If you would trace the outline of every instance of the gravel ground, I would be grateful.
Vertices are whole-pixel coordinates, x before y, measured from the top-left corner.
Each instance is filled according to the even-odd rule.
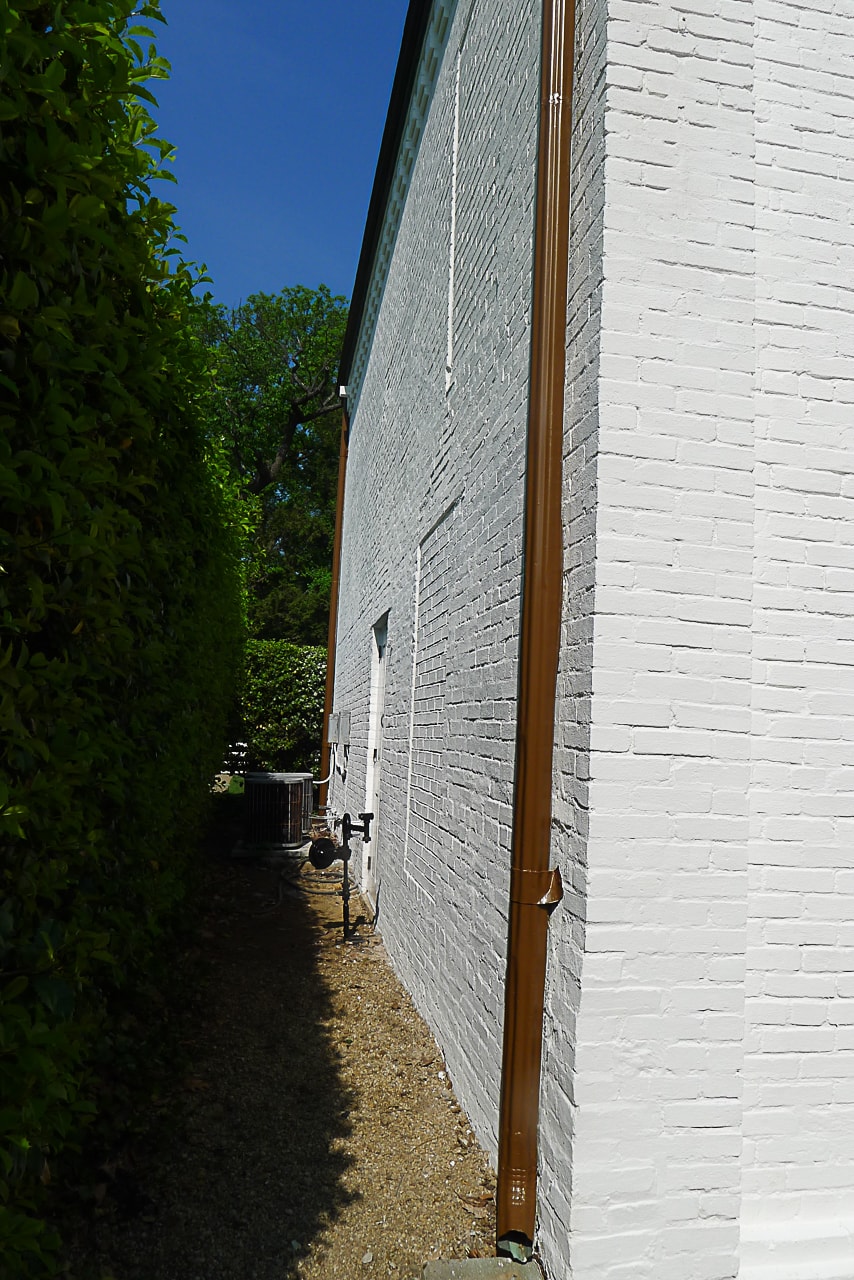
[[[100,1277],[128,1280],[353,1280],[357,1277],[412,1280],[430,1258],[494,1254],[494,1177],[450,1088],[438,1047],[391,970],[380,938],[361,919],[355,944],[341,945],[341,900],[334,867],[322,874],[307,868],[276,906],[278,873],[269,868],[220,861],[212,864],[209,912],[199,941],[209,962],[196,1007],[184,1018],[192,1071],[184,1081],[168,1134],[134,1163],[132,1203],[99,1216],[90,1257]],[[351,917],[359,918],[360,902],[352,899]]]

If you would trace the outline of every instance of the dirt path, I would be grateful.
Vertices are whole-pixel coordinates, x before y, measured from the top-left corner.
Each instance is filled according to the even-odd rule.
[[[310,869],[276,907],[277,876],[270,869],[219,861],[213,865],[209,915],[201,937],[211,963],[197,1008],[186,1020],[192,1065],[167,1145],[134,1172],[140,1190],[132,1212],[106,1214],[95,1235],[100,1276],[124,1280],[340,1280],[416,1277],[426,1258],[490,1255],[494,1228],[494,1178],[450,1090],[437,1047],[389,967],[382,944],[363,924],[358,945],[341,946],[339,885]]]

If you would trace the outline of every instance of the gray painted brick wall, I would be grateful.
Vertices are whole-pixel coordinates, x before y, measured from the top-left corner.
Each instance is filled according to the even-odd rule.
[[[345,515],[335,707],[353,712],[348,778],[337,777],[331,799],[338,810],[363,808],[371,625],[389,610],[389,640],[381,804],[375,853],[380,885],[380,925],[391,957],[439,1039],[459,1095],[487,1147],[495,1154],[500,1060],[515,725],[525,420],[525,383],[529,357],[530,273],[538,84],[539,6],[531,1],[486,6],[463,0],[456,6],[394,249],[370,355],[352,424]],[[452,255],[452,181],[457,174]]]

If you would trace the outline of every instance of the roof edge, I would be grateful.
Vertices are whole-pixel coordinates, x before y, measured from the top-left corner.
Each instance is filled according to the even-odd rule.
[[[410,0],[376,169],[339,366],[339,384],[347,384],[362,324],[365,306],[404,130],[422,48],[432,9],[432,0]]]

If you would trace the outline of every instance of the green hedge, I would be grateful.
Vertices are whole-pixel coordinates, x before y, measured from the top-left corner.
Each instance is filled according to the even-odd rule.
[[[247,643],[245,679],[242,704],[245,734],[249,749],[249,768],[276,771],[308,771],[316,774],[319,764],[325,687],[326,653],[324,648],[313,646],[298,646],[281,640],[254,640]]]
[[[205,441],[202,416],[208,378],[192,323],[194,278],[174,250],[173,208],[150,195],[164,147],[153,138],[145,84],[165,70],[136,19],[158,17],[158,4],[119,0],[15,0],[0,7],[0,820],[0,1254],[4,1276],[49,1274],[56,1240],[41,1221],[45,1190],[95,1110],[98,1079],[116,1041],[113,1011],[128,1003],[159,950],[184,891],[210,779],[221,758],[232,704],[231,681],[241,640],[240,549],[230,531],[226,472]]]

